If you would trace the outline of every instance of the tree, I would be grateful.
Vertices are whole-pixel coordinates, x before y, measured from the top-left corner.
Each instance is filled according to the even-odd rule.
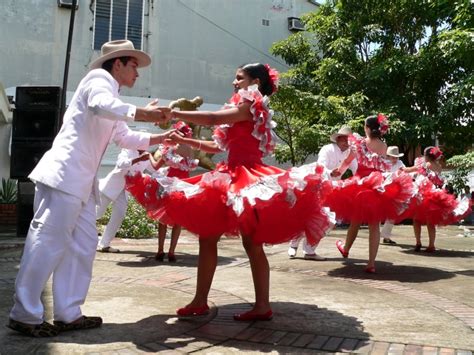
[[[458,194],[462,194],[467,186],[467,178],[469,174],[474,167],[474,150],[463,155],[458,155],[454,156],[447,160],[447,165],[453,169],[449,174],[447,179],[449,184],[453,187],[454,191]]]
[[[412,160],[419,146],[431,145],[437,140],[447,155],[462,153],[472,144],[474,136],[473,108],[474,76],[474,10],[470,1],[454,0],[431,1],[427,0],[390,0],[386,1],[328,0],[317,12],[306,14],[302,19],[305,24],[306,31],[291,35],[285,40],[275,43],[271,49],[272,53],[281,57],[290,65],[290,70],[284,76],[285,82],[280,93],[276,94],[273,102],[278,102],[278,108],[284,107],[286,102],[293,107],[297,99],[289,97],[285,84],[295,89],[296,96],[313,96],[325,105],[315,105],[311,121],[301,123],[308,115],[296,110],[285,115],[278,115],[274,118],[280,125],[291,120],[296,124],[294,131],[307,124],[315,130],[321,127],[334,130],[344,123],[351,123],[354,130],[359,130],[362,117],[379,112],[387,113],[392,125],[387,141],[392,145],[398,145]],[[305,153],[313,150],[314,146],[307,146]],[[315,134],[315,141],[320,141],[320,135]],[[281,158],[292,156],[287,154],[280,154]]]

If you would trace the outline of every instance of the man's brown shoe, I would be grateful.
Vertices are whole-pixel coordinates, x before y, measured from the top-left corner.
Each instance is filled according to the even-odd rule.
[[[6,326],[11,329],[32,337],[51,337],[56,336],[60,333],[58,327],[47,322],[44,322],[40,324],[29,324],[17,321],[10,318],[9,322]]]
[[[54,321],[54,325],[58,328],[59,332],[69,331],[73,330],[90,329],[99,327],[102,325],[103,321],[101,317],[93,317],[83,316],[76,320],[70,323],[65,323],[61,321]]]

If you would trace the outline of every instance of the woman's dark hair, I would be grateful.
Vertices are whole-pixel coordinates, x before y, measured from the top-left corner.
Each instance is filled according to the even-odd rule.
[[[111,73],[113,65],[116,59],[118,59],[125,65],[127,65],[128,61],[133,57],[127,56],[123,57],[114,58],[110,59],[104,62],[101,67],[105,70]]]
[[[381,138],[382,134],[380,130],[380,124],[378,121],[378,116],[376,115],[371,115],[366,118],[365,122],[365,126],[369,128],[370,132],[369,133],[370,138]]]
[[[425,148],[423,154],[426,159],[427,157],[429,161],[434,161],[438,159],[442,154],[442,153],[439,149],[439,148],[433,146],[429,146]]]
[[[274,90],[268,70],[264,64],[256,63],[251,64],[246,64],[239,67],[241,69],[252,79],[259,79],[260,81],[259,90],[263,96],[264,95],[269,96],[273,94]]]

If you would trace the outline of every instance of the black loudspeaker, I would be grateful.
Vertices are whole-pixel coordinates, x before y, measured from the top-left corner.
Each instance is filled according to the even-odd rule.
[[[39,141],[34,142],[22,141],[12,141],[10,164],[10,178],[12,179],[25,180],[42,157],[47,150],[51,149],[52,141]]]
[[[15,106],[17,109],[30,110],[55,110],[60,108],[61,88],[57,86],[16,86]]]
[[[33,182],[18,182],[17,214],[17,222],[16,227],[17,237],[26,237],[29,229],[29,226],[34,214],[33,209],[34,196],[35,190]]]
[[[61,94],[61,88],[56,86],[20,86],[16,88],[15,109],[13,113],[12,132],[11,158],[10,165],[10,175],[11,179],[26,180],[29,174],[44,154],[52,145],[53,140],[60,128],[61,122],[60,108]]]
[[[52,141],[59,130],[59,110],[24,110],[16,109],[13,111],[12,134],[12,141]]]

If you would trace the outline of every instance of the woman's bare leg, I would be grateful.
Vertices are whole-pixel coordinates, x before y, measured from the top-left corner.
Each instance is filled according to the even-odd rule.
[[[170,254],[174,254],[178,241],[181,231],[181,226],[177,225],[176,225],[172,227],[171,238],[170,245],[168,253]]]
[[[413,220],[413,225],[414,233],[416,241],[416,245],[421,245],[421,223],[415,220]]]
[[[436,230],[436,226],[431,224],[427,224],[428,235],[429,239],[429,244],[428,248],[431,249],[435,249]]]
[[[219,237],[213,238],[199,238],[199,251],[197,275],[196,293],[192,301],[188,306],[193,307],[201,307],[207,304],[208,296],[217,264],[218,255],[217,250],[217,245]]]
[[[158,226],[158,249],[157,253],[163,253],[164,251],[164,244],[166,235],[167,227],[165,224],[159,223]]]
[[[369,268],[374,268],[375,266],[375,262],[379,247],[380,241],[380,230],[379,223],[373,223],[369,224],[369,258],[367,266]]]
[[[269,299],[269,289],[270,275],[269,264],[265,253],[263,249],[263,245],[254,243],[251,237],[242,236],[242,241],[250,262],[255,292],[255,304],[253,308],[250,312],[257,314],[263,314],[271,310]]]
[[[348,229],[344,246],[344,250],[348,253],[350,250],[354,242],[357,237],[360,226],[360,224],[359,223],[351,222]]]

